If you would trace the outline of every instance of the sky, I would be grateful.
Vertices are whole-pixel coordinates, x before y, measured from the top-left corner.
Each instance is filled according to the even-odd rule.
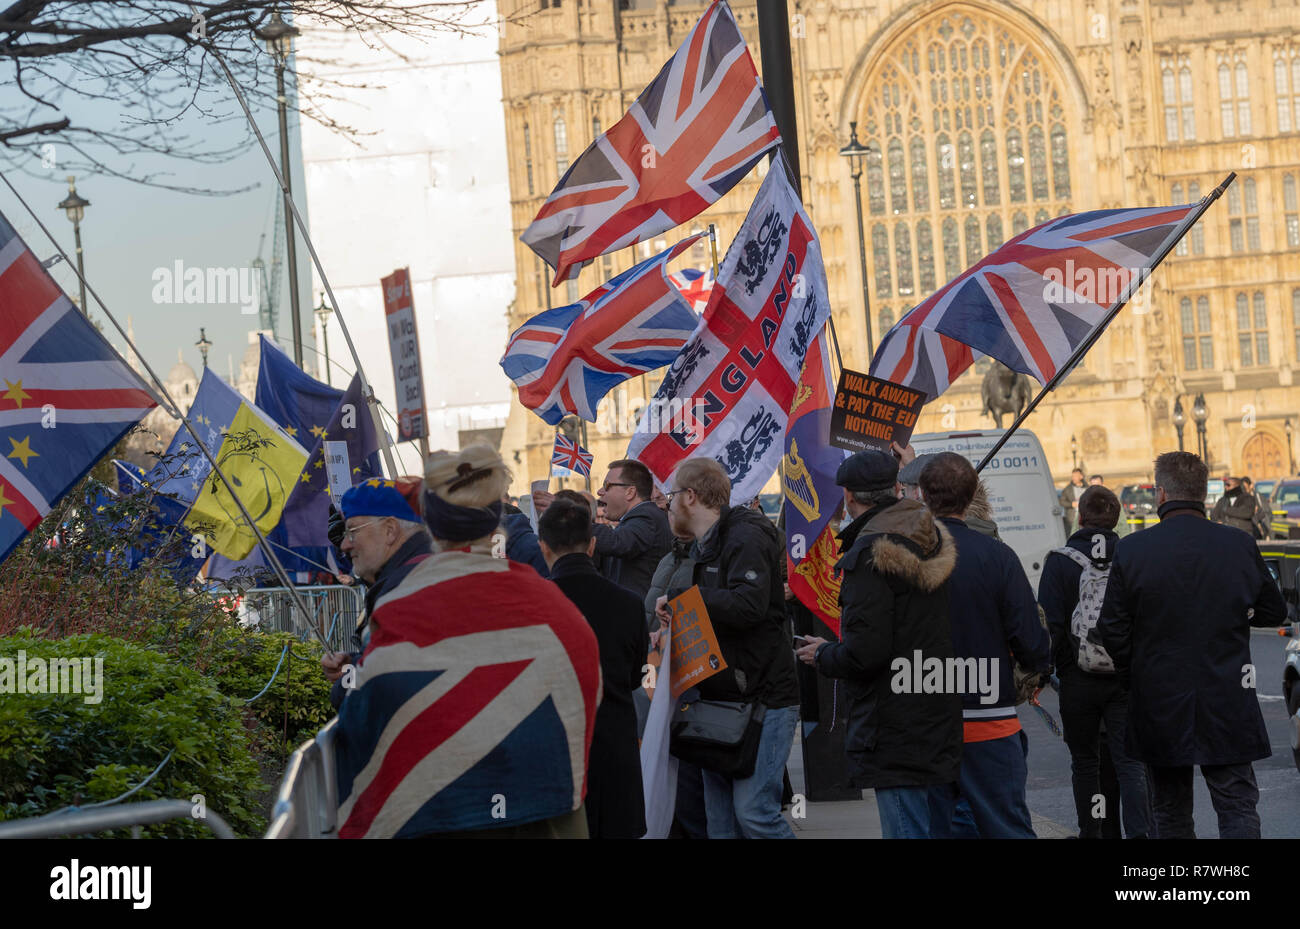
[[[237,376],[250,331],[258,327],[258,315],[244,315],[236,304],[157,302],[156,272],[173,273],[178,260],[184,267],[249,269],[265,234],[261,251],[269,271],[278,183],[259,145],[253,141],[238,157],[219,165],[200,165],[177,158],[133,156],[115,163],[118,170],[169,171],[175,183],[228,191],[256,184],[250,191],[222,196],[203,196],[169,191],[110,176],[81,174],[76,177],[78,195],[89,201],[81,227],[86,278],[124,329],[131,317],[139,353],[165,379],[180,351],[197,373],[203,364],[197,346],[202,326],[212,344],[208,363],[225,378],[230,356]],[[67,194],[67,170],[60,155],[72,156],[55,135],[48,137],[51,166],[30,161],[27,174],[12,170],[7,177],[75,263],[73,225],[57,205]],[[225,113],[240,119],[222,122],[196,114],[181,121],[182,130],[202,137],[218,148],[241,139],[243,115],[224,80],[213,91],[224,91]],[[0,209],[41,261],[57,252],[10,190],[0,185]],[[314,347],[311,307],[320,300],[310,291],[309,255],[299,236],[298,257],[305,362],[311,371]],[[75,125],[104,125],[104,104],[65,95],[60,110]],[[291,109],[289,119],[294,198],[305,220],[309,221],[298,144],[297,119]],[[253,111],[275,159],[279,157],[278,114],[271,108]],[[282,279],[277,336],[292,355],[287,275]],[[72,298],[78,297],[78,280],[66,263],[60,262],[49,271]],[[113,345],[124,352],[124,340],[111,326],[91,296],[91,318],[99,321]]]

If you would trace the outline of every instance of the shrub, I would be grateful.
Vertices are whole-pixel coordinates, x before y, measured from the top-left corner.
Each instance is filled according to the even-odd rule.
[[[103,661],[102,702],[91,704],[80,694],[7,694],[0,701],[0,820],[36,816],[70,805],[80,806],[114,798],[142,782],[172,749],[174,754],[158,775],[127,801],[203,796],[206,807],[220,814],[238,834],[257,836],[266,826],[254,803],[264,789],[239,707],[200,674],[167,655],[103,635],[79,635],[57,640],[41,639],[26,631],[0,639],[0,657],[16,660],[19,650],[25,651],[27,660],[92,656]],[[142,826],[144,835],[178,837],[210,836],[210,830],[194,819]],[[116,830],[102,835],[126,835],[128,830]]]

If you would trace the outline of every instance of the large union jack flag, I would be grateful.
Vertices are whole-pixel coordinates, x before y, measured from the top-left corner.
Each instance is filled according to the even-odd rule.
[[[573,278],[593,257],[645,240],[688,221],[720,198],[744,176],[763,153],[780,142],[780,135],[745,42],[727,2],[715,0],[653,82],[644,89],[626,115],[591,144],[566,172],[520,239],[556,270],[554,283]]]
[[[553,468],[557,467],[586,476],[590,475],[593,459],[592,454],[582,447],[574,440],[569,439],[557,431],[555,438],[552,461]]]
[[[5,385],[0,395],[0,561],[4,558],[117,441],[158,404],[156,398],[90,322],[74,307],[4,217],[0,214],[0,377]]]
[[[697,326],[699,318],[665,273],[665,265],[699,239],[701,234],[686,239],[608,281],[575,304],[546,311],[533,317],[512,334],[500,363],[507,376],[517,385],[519,401],[549,424],[556,425],[567,415],[576,415],[594,423],[598,402],[610,389],[630,377],[670,364]]]
[[[1046,384],[1130,287],[1135,288],[1148,276],[1155,258],[1188,229],[1197,216],[1198,203],[1167,207],[1092,211],[1059,217],[1016,236],[903,316],[881,341],[869,373],[901,385],[925,391],[930,401],[937,397],[982,353]]]
[[[437,833],[513,826],[559,816],[578,809],[585,795],[586,768],[600,693],[599,650],[592,628],[562,592],[527,566],[477,552],[449,551],[425,559],[376,604],[369,643],[357,670],[356,685],[341,705],[336,739],[340,838],[402,838]]]

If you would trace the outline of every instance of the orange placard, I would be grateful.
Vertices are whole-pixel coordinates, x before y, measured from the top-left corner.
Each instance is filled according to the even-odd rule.
[[[694,586],[667,603],[672,616],[671,629],[671,694],[675,698],[688,689],[727,667],[698,587]]]

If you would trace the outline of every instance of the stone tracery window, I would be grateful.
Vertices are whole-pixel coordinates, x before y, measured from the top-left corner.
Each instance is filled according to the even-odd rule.
[[[868,209],[872,215],[892,217],[870,227],[871,292],[884,298],[896,295],[918,302],[1010,237],[1033,225],[1069,211],[1071,194],[1069,134],[1063,79],[1044,53],[1013,28],[979,14],[950,11],[928,17],[885,53],[884,61],[862,96],[858,118],[873,156],[867,162]]]

